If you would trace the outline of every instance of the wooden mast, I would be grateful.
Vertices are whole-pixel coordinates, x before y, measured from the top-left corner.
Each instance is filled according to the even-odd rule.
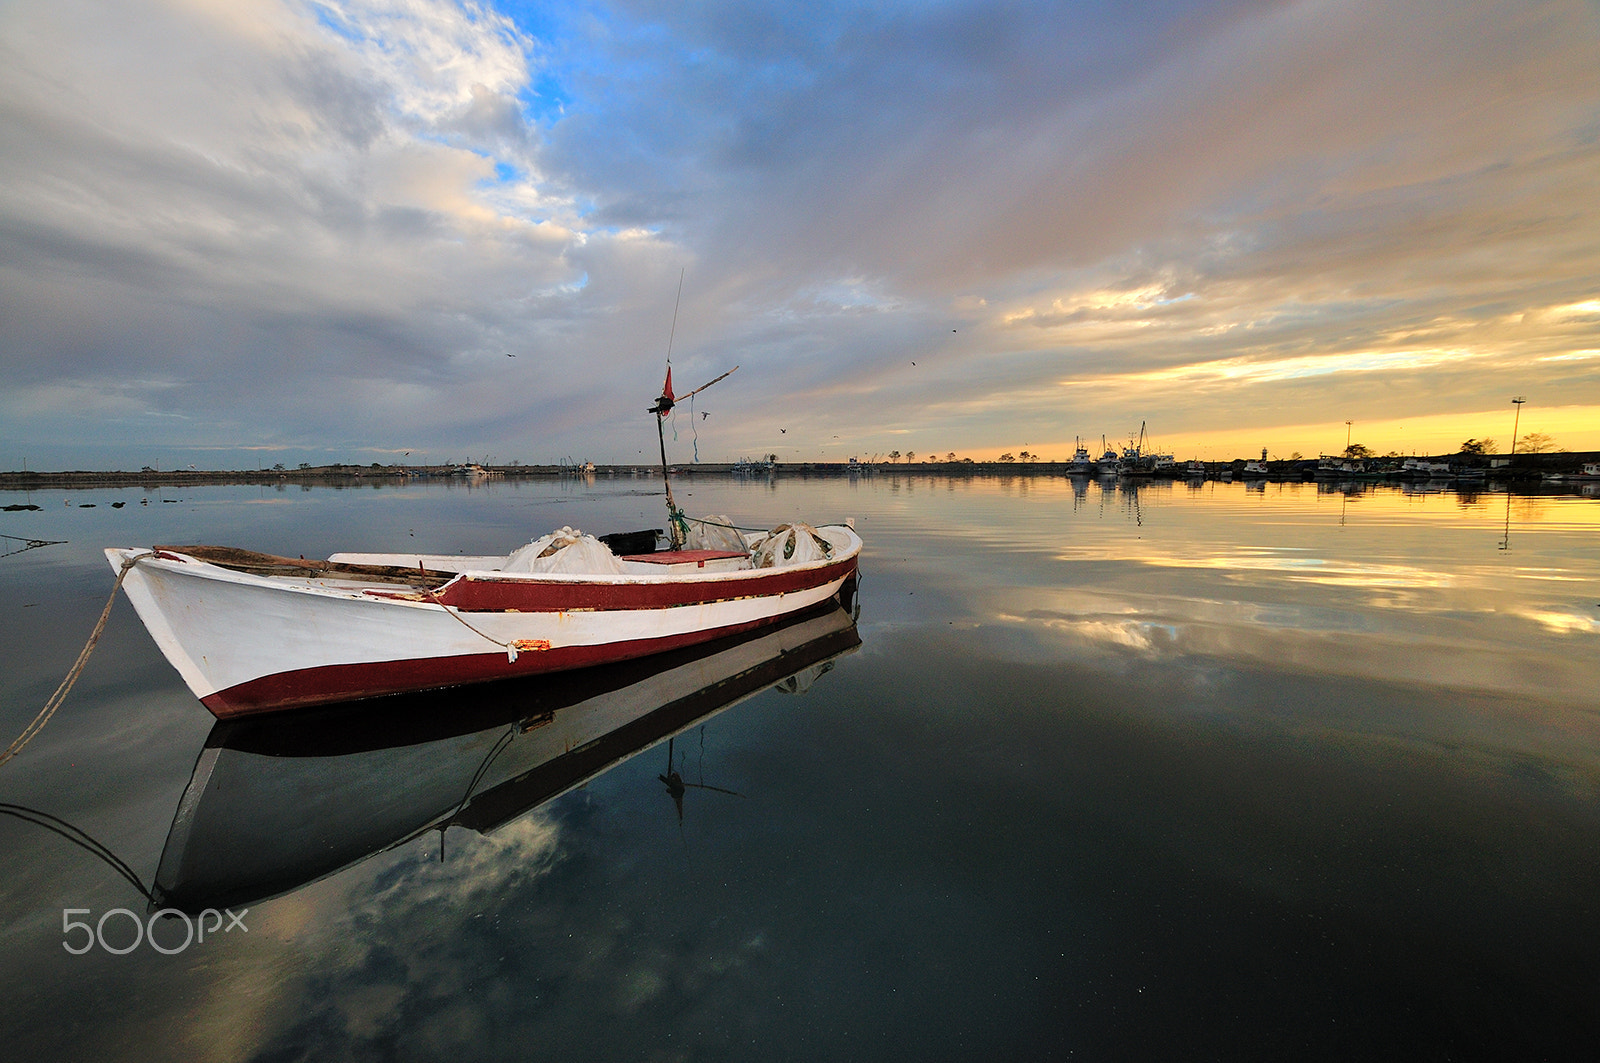
[[[663,423],[666,415],[673,409],[678,400],[670,393],[670,364],[662,394],[647,412],[655,414],[657,419],[662,474],[666,493],[666,501],[669,511],[669,537],[673,551],[682,548],[684,535],[681,513],[677,508],[671,490],[667,459],[665,451]],[[738,369],[738,365],[688,393],[682,398],[690,398],[729,376]]]

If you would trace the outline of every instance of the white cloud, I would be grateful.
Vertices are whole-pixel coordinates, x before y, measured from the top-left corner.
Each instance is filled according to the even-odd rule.
[[[1336,397],[1347,418],[1394,417],[1397,386],[1418,416],[1485,408],[1546,382],[1569,403],[1600,403],[1600,384],[1586,370],[1600,252],[1600,214],[1592,193],[1600,103],[1596,15],[1579,2],[1365,5],[1215,3],[1132,21],[1122,10],[1029,4],[852,9],[555,8],[534,32],[491,6],[445,0],[62,2],[0,9],[0,355],[15,387],[107,379],[165,379],[179,385],[144,400],[152,413],[188,414],[195,432],[252,432],[252,446],[320,436],[391,448],[390,428],[427,409],[432,440],[538,460],[579,451],[604,461],[638,403],[594,375],[654,381],[681,269],[688,269],[675,350],[695,368],[744,364],[741,414],[724,416],[712,453],[766,452],[772,410],[827,395],[826,411],[780,441],[809,458],[833,436],[920,425],[941,452],[1070,423],[1090,434],[1145,417],[1199,431],[1219,427],[1214,391],[1227,389],[1229,423]],[[162,433],[5,419],[0,445],[89,439],[149,447]],[[367,408],[355,414],[336,397],[359,383]],[[1110,376],[1128,387],[1055,387]]]

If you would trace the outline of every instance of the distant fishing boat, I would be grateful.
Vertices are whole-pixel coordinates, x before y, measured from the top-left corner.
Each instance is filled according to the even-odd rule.
[[[1117,463],[1117,473],[1122,476],[1142,477],[1170,473],[1177,467],[1173,455],[1150,453],[1151,444],[1147,438],[1146,424],[1142,421],[1137,438],[1131,439],[1129,445],[1123,449]]]
[[[106,555],[152,638],[198,699],[219,718],[614,663],[756,629],[832,598],[856,571],[862,542],[851,526],[786,523],[760,533],[735,529],[725,517],[687,518],[673,501],[662,439],[662,464],[670,522],[668,549],[658,550],[653,531],[598,538],[564,527],[503,556],[461,556],[406,553],[336,553],[326,561],[298,560],[216,545],[106,549]],[[651,410],[661,420],[674,404],[669,369],[662,396]]]
[[[1454,475],[1449,463],[1432,461],[1413,457],[1405,459],[1401,464],[1399,474],[1403,479],[1449,479]]]
[[[1600,481],[1600,463],[1584,463],[1579,472],[1567,473],[1544,473],[1541,478],[1554,482],[1578,482],[1583,483]]]
[[[1375,480],[1379,478],[1378,472],[1369,470],[1364,461],[1337,456],[1322,455],[1319,459],[1315,474],[1316,479],[1353,480]]]
[[[1069,474],[1088,475],[1094,472],[1094,462],[1085,446],[1078,439],[1074,454],[1069,465]]]
[[[1105,448],[1101,456],[1095,463],[1095,468],[1097,475],[1115,475],[1119,469],[1120,458],[1116,450],[1105,445],[1104,436],[1102,441]]]

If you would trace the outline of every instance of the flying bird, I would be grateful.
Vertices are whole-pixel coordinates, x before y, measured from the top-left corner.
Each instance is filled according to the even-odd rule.
[[[514,358],[517,356],[513,353],[509,353],[509,352],[505,355],[509,358]]]
[[[701,411],[702,415],[702,420],[706,419],[709,415],[709,413],[705,411]]]
[[[780,433],[782,434],[786,434],[787,430],[786,428],[780,428]]]

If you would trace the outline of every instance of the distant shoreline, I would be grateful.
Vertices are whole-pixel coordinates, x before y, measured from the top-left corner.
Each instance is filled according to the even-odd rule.
[[[149,488],[210,485],[262,485],[294,484],[335,486],[396,485],[415,482],[477,484],[495,480],[546,480],[594,478],[659,478],[659,465],[624,464],[577,467],[569,465],[458,466],[373,466],[341,465],[269,470],[93,470],[0,472],[0,490],[19,490],[124,487]],[[1040,461],[1013,462],[939,461],[865,465],[842,462],[782,462],[753,476],[809,477],[907,475],[958,477],[991,476],[1068,476],[1073,470],[1069,463]],[[1517,455],[1508,466],[1494,470],[1502,479],[1537,479],[1542,473],[1575,472],[1585,462],[1600,461],[1600,451]],[[1308,478],[1315,461],[1269,461],[1270,479],[1294,483]],[[672,465],[674,476],[733,476],[733,463],[699,463]],[[1241,468],[1246,458],[1207,463],[1208,479]],[[1445,455],[1431,460],[1459,459],[1459,455]],[[1486,466],[1488,455],[1475,461]]]

